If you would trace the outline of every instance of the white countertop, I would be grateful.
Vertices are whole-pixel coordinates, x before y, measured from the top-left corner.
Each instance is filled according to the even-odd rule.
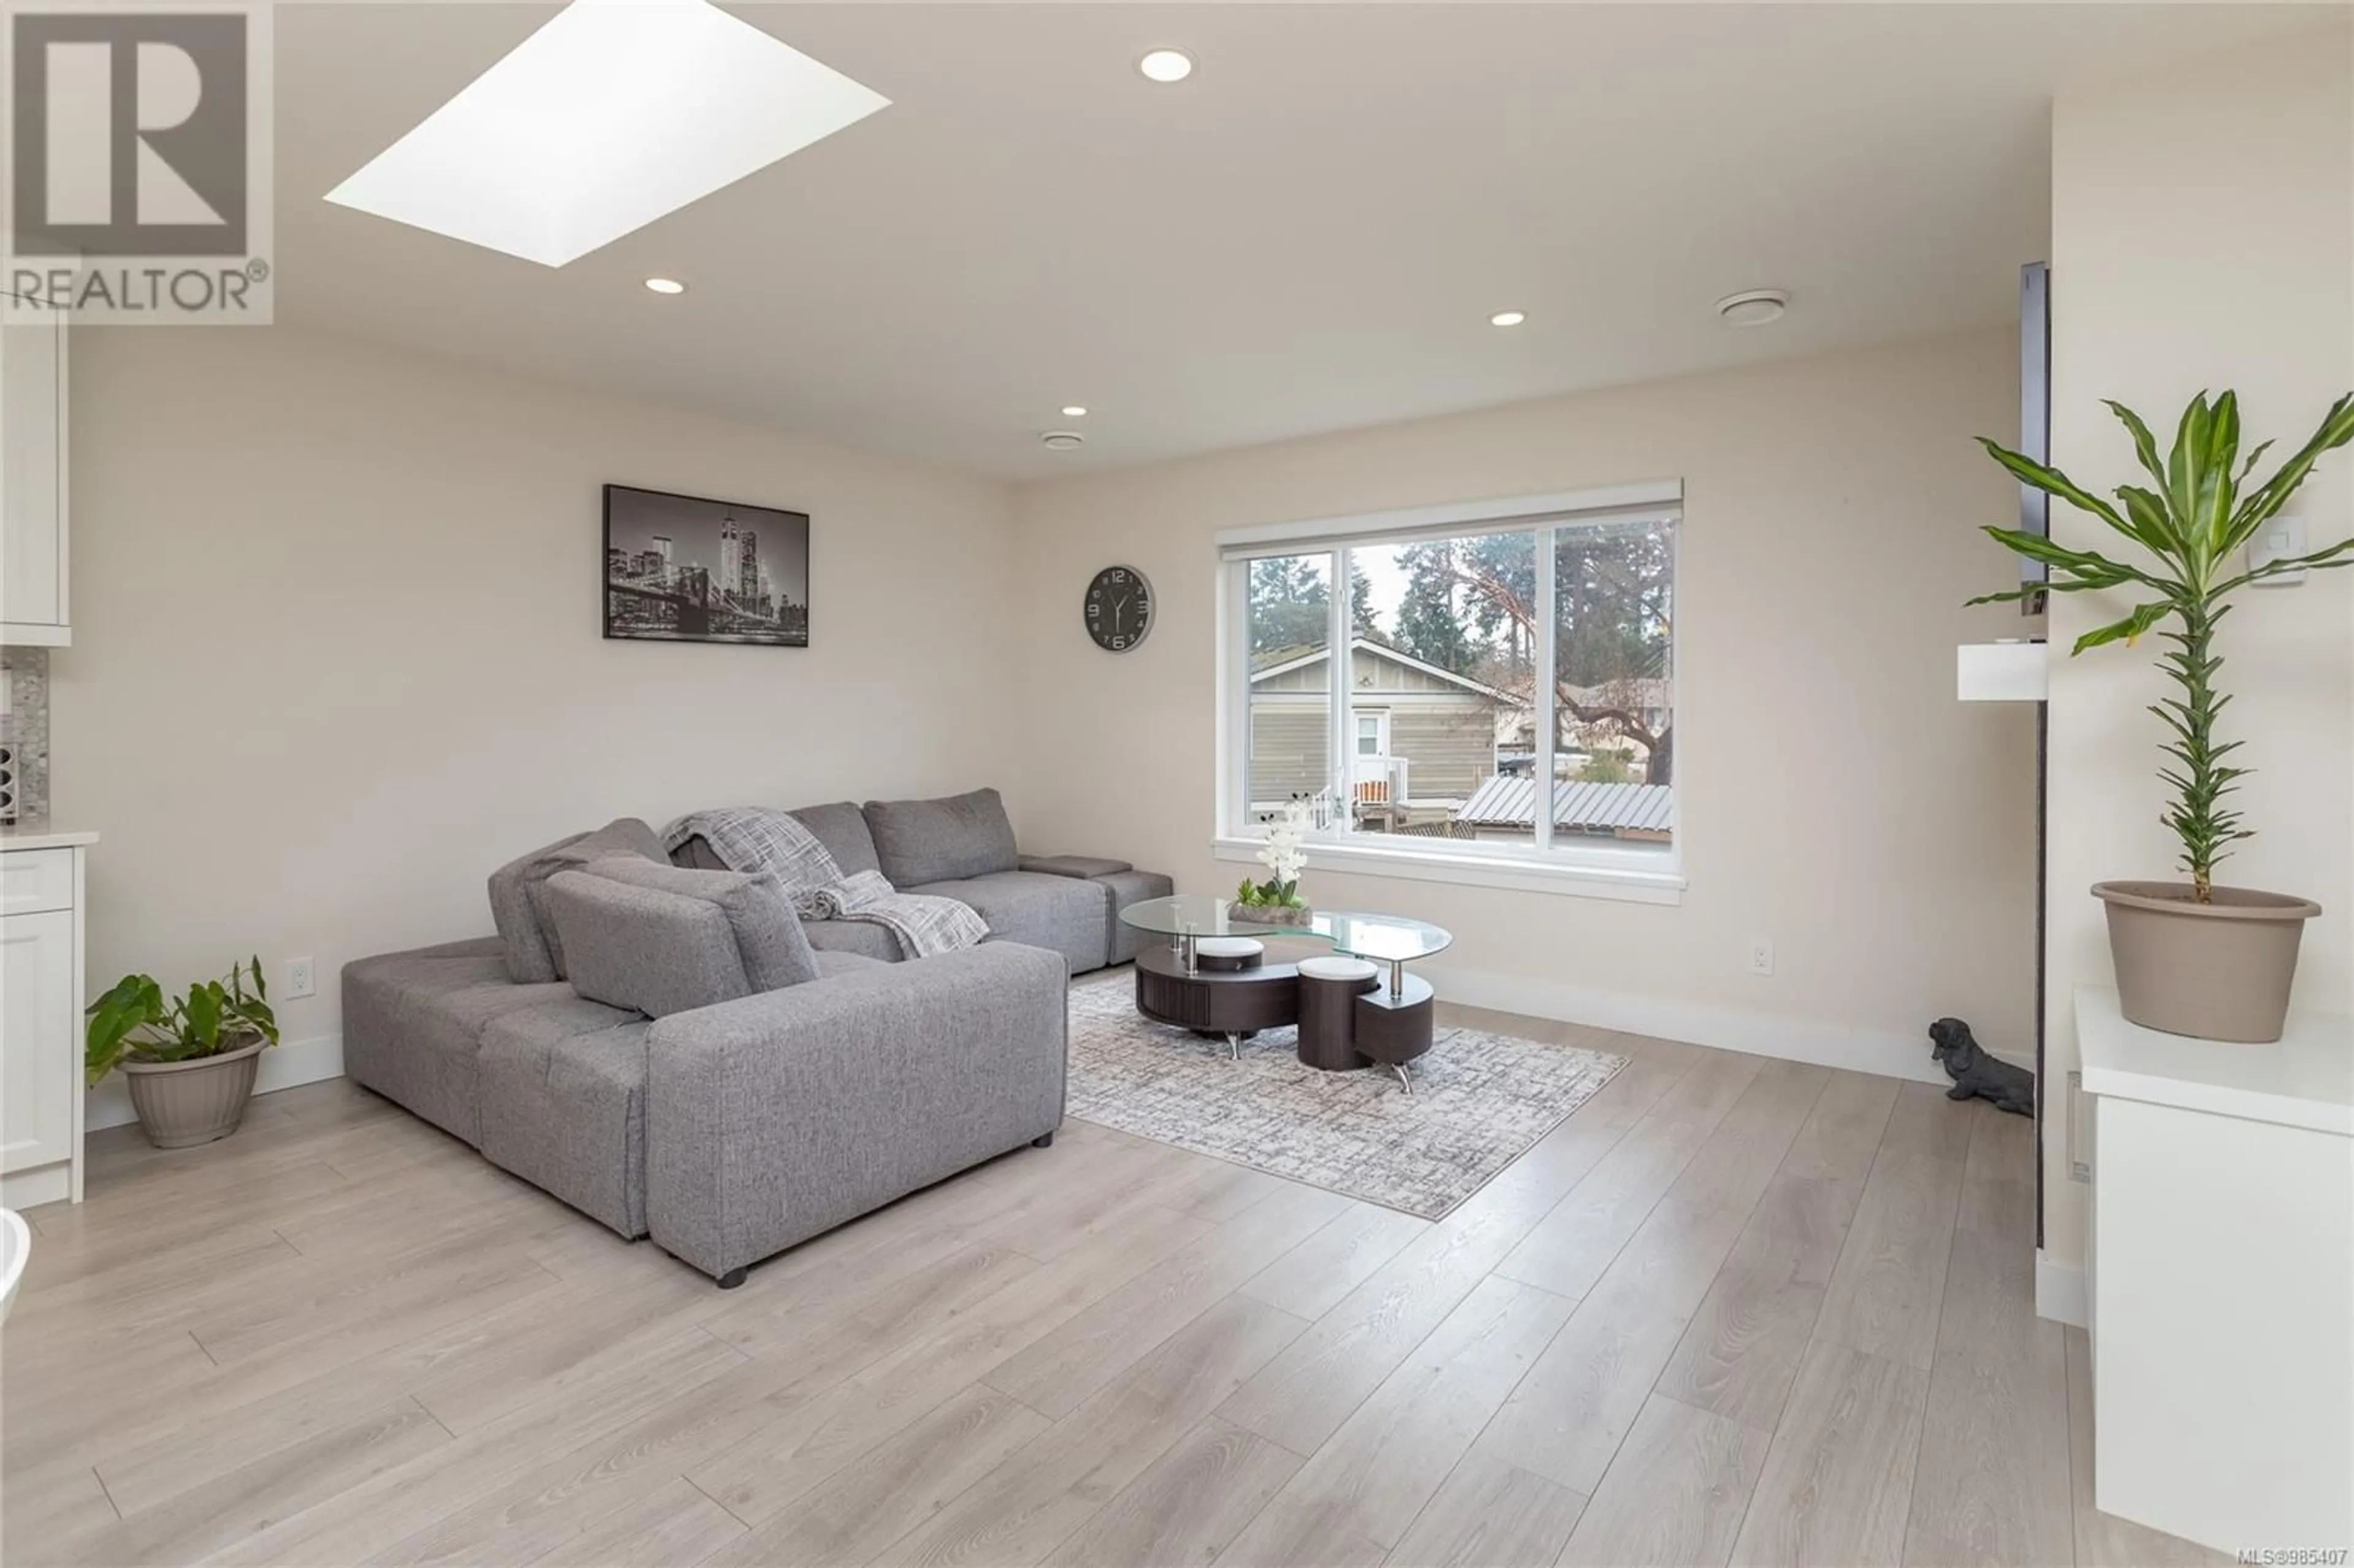
[[[2193,1039],[2143,1028],[2124,1020],[2115,989],[2085,986],[2074,993],[2084,1092],[2354,1137],[2354,1017],[2294,1011],[2282,1041],[2272,1044],[2241,1044]]]
[[[97,842],[100,835],[96,832],[72,831],[58,828],[48,819],[26,819],[15,823],[0,824],[0,853],[84,846]]]

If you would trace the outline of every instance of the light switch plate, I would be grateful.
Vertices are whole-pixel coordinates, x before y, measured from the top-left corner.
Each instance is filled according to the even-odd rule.
[[[2260,568],[2275,561],[2305,555],[2306,532],[2303,517],[2281,514],[2267,522],[2248,545],[2248,563],[2251,569]],[[2302,583],[2309,573],[2300,568],[2261,580],[2253,586],[2269,588],[2296,586]]]

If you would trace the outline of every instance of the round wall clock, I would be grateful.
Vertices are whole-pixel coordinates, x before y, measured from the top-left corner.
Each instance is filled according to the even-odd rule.
[[[1142,572],[1131,567],[1113,566],[1097,572],[1087,588],[1083,603],[1085,626],[1097,646],[1116,653],[1128,651],[1142,641],[1151,627],[1153,606],[1151,587]]]

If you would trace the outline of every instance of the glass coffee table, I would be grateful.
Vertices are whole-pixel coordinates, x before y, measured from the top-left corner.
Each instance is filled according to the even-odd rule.
[[[1140,1012],[1155,1021],[1226,1041],[1230,1055],[1238,1057],[1240,1041],[1265,1029],[1302,1023],[1303,989],[1310,989],[1309,1009],[1321,1022],[1315,1042],[1303,1026],[1299,1054],[1303,1064],[1326,1069],[1384,1063],[1411,1089],[1405,1064],[1429,1049],[1434,996],[1428,982],[1406,972],[1405,963],[1447,949],[1453,938],[1444,927],[1407,917],[1337,910],[1314,910],[1306,925],[1256,920],[1247,907],[1216,895],[1182,895],[1139,902],[1119,912],[1123,924],[1172,938],[1143,948],[1136,959],[1136,1003]],[[1267,961],[1263,954],[1220,954],[1218,938],[1300,938],[1327,945],[1334,954],[1387,967],[1386,982],[1302,977],[1298,964]],[[1354,1004],[1343,1018],[1316,986],[1342,986]]]

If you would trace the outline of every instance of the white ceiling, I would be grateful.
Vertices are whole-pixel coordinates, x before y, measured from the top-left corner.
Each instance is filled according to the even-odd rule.
[[[999,476],[1037,477],[2008,320],[2019,267],[2047,245],[2049,104],[2055,84],[2321,24],[2314,9],[2267,5],[752,5],[737,13],[895,101],[873,117],[557,271],[327,204],[322,196],[554,14],[544,5],[414,4],[281,5],[277,17],[278,319],[379,337],[496,367],[691,407]],[[1779,326],[1742,333],[1713,320],[1717,297],[1762,285],[1789,289],[1794,308]],[[1146,83],[1132,62],[1164,43],[1196,55],[1193,79],[1172,88]],[[1089,407],[1082,452],[1051,454],[1036,442],[1067,402]],[[652,273],[685,279],[689,293],[664,300],[641,287]],[[1517,330],[1485,324],[1505,307],[1530,313]]]

